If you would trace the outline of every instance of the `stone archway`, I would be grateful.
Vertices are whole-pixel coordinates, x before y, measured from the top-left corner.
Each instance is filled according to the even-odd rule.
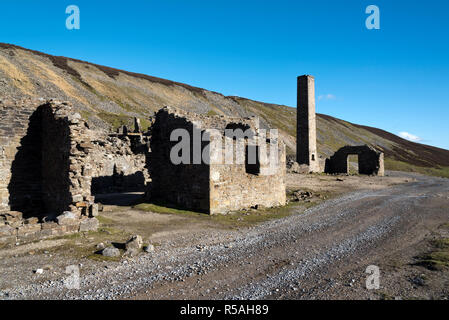
[[[361,174],[384,176],[384,154],[367,145],[362,146],[346,146],[341,148],[326,160],[325,173],[348,173],[348,155],[358,155],[358,167],[360,175]]]

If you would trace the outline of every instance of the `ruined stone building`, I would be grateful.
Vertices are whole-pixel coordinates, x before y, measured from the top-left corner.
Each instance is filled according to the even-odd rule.
[[[325,173],[349,173],[348,155],[358,155],[358,170],[360,174],[384,176],[384,154],[367,145],[362,146],[346,146],[341,148],[333,155],[330,158],[326,159],[326,164]]]
[[[146,182],[149,178],[145,170],[147,150],[142,134],[111,136],[103,132],[91,130],[78,113],[74,112],[69,104],[54,101],[24,100],[17,102],[1,102],[0,108],[0,241],[24,241],[81,231],[95,230],[98,226],[98,221],[94,218],[98,213],[98,206],[95,202],[95,193],[120,192],[127,188],[144,191]]]
[[[91,129],[86,121],[66,102],[31,100],[0,102],[0,242],[26,241],[74,232],[94,230],[98,227],[97,215],[99,207],[95,200],[96,195],[108,193],[137,191],[144,192],[154,200],[163,200],[170,204],[214,214],[256,206],[273,206],[285,204],[285,146],[275,138],[262,141],[269,146],[275,143],[277,167],[273,167],[259,159],[259,146],[252,144],[259,136],[258,118],[243,119],[219,116],[208,117],[167,108],[160,110],[151,131],[147,133],[140,132],[137,120],[133,133],[125,127],[115,134]],[[170,149],[175,143],[170,141],[171,131],[184,128],[193,133],[195,128],[204,133],[216,128],[222,135],[214,138],[235,143],[242,141],[246,151],[255,148],[257,156],[255,164],[243,163],[226,164],[211,162],[206,163],[172,164],[170,157]],[[206,154],[206,158],[226,151],[214,149],[213,144],[204,140],[197,150],[192,150],[191,157]],[[250,137],[226,137],[224,129],[250,129]]]
[[[79,113],[75,112],[70,104],[63,102],[24,99],[16,102],[0,101],[0,242],[26,241],[74,232],[94,230],[98,227],[97,215],[100,207],[95,198],[101,194],[132,192],[145,193],[148,201],[162,201],[166,205],[201,211],[210,214],[225,213],[253,207],[267,207],[280,206],[286,204],[286,184],[285,177],[286,155],[285,146],[275,133],[260,129],[258,117],[241,118],[222,116],[207,116],[166,107],[159,110],[149,131],[143,134],[136,119],[134,131],[124,127],[116,133],[93,130]],[[305,75],[298,78],[297,143],[297,161],[307,166],[309,172],[348,173],[348,155],[355,154],[359,156],[359,172],[363,174],[384,175],[383,153],[367,146],[348,146],[340,149],[321,166],[317,154],[314,77]],[[188,143],[178,150],[183,135],[175,136],[178,129],[189,135]]]
[[[349,173],[348,155],[358,155],[358,166],[360,174],[384,176],[384,156],[382,152],[378,151],[374,148],[366,145],[360,146],[345,146],[336,151],[334,155],[327,159],[322,163],[319,158],[317,151],[316,130],[315,95],[315,80],[313,76],[307,75],[302,75],[297,78],[297,160],[298,164],[307,166],[309,172],[344,173]]]
[[[284,205],[286,201],[285,184],[285,146],[281,141],[266,139],[263,143],[267,145],[269,151],[272,144],[277,149],[276,156],[276,166],[260,160],[260,146],[256,145],[256,140],[259,136],[259,127],[258,118],[237,118],[222,116],[206,116],[166,107],[162,109],[157,113],[155,122],[152,128],[150,165],[150,173],[152,181],[150,194],[153,199],[161,199],[170,203],[186,208],[198,210],[212,214],[221,213],[248,208],[254,206],[270,207]],[[170,152],[179,141],[171,141],[170,136],[173,131],[180,128],[185,129],[192,138],[195,134],[199,136],[210,133],[210,130],[217,130],[218,135],[210,135],[210,142],[204,142],[195,148],[193,142],[190,147],[189,163],[183,164],[173,164],[170,158]],[[227,143],[233,145],[232,163],[223,163],[224,161],[213,161],[220,157],[224,160],[226,156],[224,147]],[[226,129],[240,129],[251,133],[245,137],[232,137],[225,134]],[[238,143],[242,142],[245,162],[237,163]],[[247,158],[252,147],[257,155],[256,163],[250,163]],[[200,163],[193,158],[202,154],[203,158]],[[217,140],[223,143],[216,145]]]

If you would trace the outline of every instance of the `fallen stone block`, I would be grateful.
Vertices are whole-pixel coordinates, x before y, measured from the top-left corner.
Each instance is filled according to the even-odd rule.
[[[138,249],[138,250],[142,248],[143,240],[141,236],[139,235],[133,235],[126,243],[126,250]]]
[[[144,247],[144,251],[148,253],[153,252],[154,252],[155,248],[154,245],[150,244]]]
[[[103,248],[102,254],[103,256],[110,257],[116,257],[120,256],[120,250],[114,247],[111,246],[104,249]]]
[[[287,171],[293,173],[299,173],[300,167],[298,163],[296,162],[292,162],[287,164]]]
[[[70,225],[75,224],[78,219],[78,216],[72,212],[70,211],[65,211],[63,214],[59,215],[56,219],[59,225]]]
[[[139,249],[134,248],[130,248],[129,250],[128,248],[124,254],[125,257],[134,257],[138,255],[140,251]]]

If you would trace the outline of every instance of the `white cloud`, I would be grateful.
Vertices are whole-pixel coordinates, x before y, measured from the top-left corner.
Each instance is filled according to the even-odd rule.
[[[399,132],[399,136],[410,141],[417,142],[422,140],[421,138],[417,136],[410,133],[403,131],[405,132]]]
[[[323,95],[319,95],[318,97],[318,100],[335,100],[336,98],[336,96],[332,94],[327,94]]]

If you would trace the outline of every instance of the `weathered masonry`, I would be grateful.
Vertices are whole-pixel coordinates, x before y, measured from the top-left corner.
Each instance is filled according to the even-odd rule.
[[[203,211],[212,214],[222,213],[257,206],[273,207],[286,204],[285,181],[285,147],[283,143],[274,139],[266,139],[265,143],[270,157],[276,157],[276,165],[272,166],[266,161],[261,161],[259,147],[255,142],[259,135],[259,127],[258,118],[237,118],[222,116],[205,116],[167,107],[158,111],[151,133],[151,153],[149,167],[152,181],[149,195],[154,200],[161,200],[185,208]],[[179,141],[170,141],[170,135],[177,129],[185,129],[192,138],[188,163],[173,164],[169,153]],[[233,145],[233,159],[237,159],[238,152],[244,153],[245,162],[233,161],[229,163],[214,161],[219,157],[225,158],[225,147],[226,143]],[[226,129],[240,129],[250,133],[247,137],[226,136]],[[195,148],[193,141],[195,134],[200,137],[210,133],[209,142],[203,142]],[[252,147],[257,159],[254,164],[247,160]],[[194,158],[203,155],[209,160],[198,163]],[[271,145],[278,149],[271,156]],[[210,134],[212,128],[220,133],[216,135]],[[238,143],[242,143],[243,148],[238,147]]]
[[[103,132],[91,130],[78,113],[74,112],[68,103],[53,101],[24,100],[13,102],[1,102],[0,108],[0,242],[26,241],[74,232],[95,230],[99,224],[95,217],[98,213],[98,205],[95,201],[94,193],[111,192],[121,192],[130,187],[144,191],[148,175],[145,169],[148,150],[144,137],[141,133],[109,135]]]
[[[276,137],[260,136],[258,118],[236,118],[220,116],[208,117],[169,108],[161,109],[150,131],[142,134],[137,119],[133,132],[124,127],[116,133],[92,130],[79,113],[75,112],[70,104],[65,102],[24,99],[19,101],[0,101],[0,243],[11,243],[29,241],[70,233],[97,230],[99,223],[96,217],[101,207],[96,201],[96,197],[101,194],[132,192],[144,192],[153,199],[162,199],[168,203],[213,214],[257,206],[271,207],[285,204],[285,146]],[[220,134],[200,143],[199,149],[192,143],[191,163],[172,164],[169,153],[176,142],[169,141],[174,129],[186,128],[192,135],[210,133],[213,128]],[[225,148],[226,142],[233,145],[231,157],[244,154],[245,161],[226,163],[210,161],[218,155],[229,156]],[[226,136],[227,129],[245,131],[248,136]],[[261,156],[263,148],[267,148],[269,159],[275,158],[276,165]],[[195,163],[195,158],[205,153],[206,163]],[[254,163],[247,161],[254,154]]]
[[[315,80],[313,76],[307,75],[297,77],[297,161],[299,165],[306,164],[309,168],[309,172],[321,172],[317,151],[316,132],[315,96]]]
[[[348,164],[348,155],[358,155],[358,163],[359,173],[362,174],[384,176],[384,154],[367,145],[361,146],[346,146],[341,148],[332,156],[326,160],[325,173],[349,173]]]

